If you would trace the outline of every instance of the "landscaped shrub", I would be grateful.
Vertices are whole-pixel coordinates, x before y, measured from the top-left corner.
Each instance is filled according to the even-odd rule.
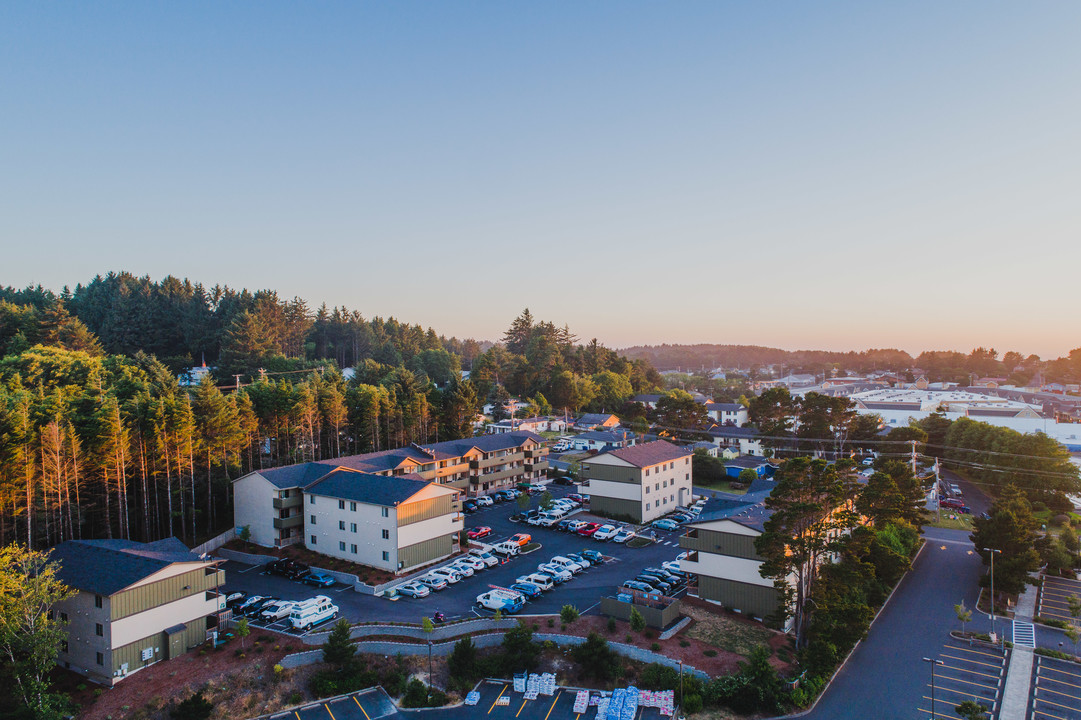
[[[571,624],[579,618],[579,612],[576,607],[568,604],[561,607],[560,615],[562,622],[566,624]]]
[[[651,645],[651,650],[654,652],[659,652],[661,648],[660,644],[657,642],[653,642]]]
[[[703,709],[703,700],[700,694],[685,694],[682,706],[683,711],[689,715],[699,712]]]
[[[617,624],[614,617],[609,617],[607,623],[607,629],[610,634],[614,634],[617,628]]]
[[[206,700],[201,690],[188,698],[182,701],[171,711],[170,715],[173,720],[207,720],[210,716],[213,710],[213,704]]]
[[[590,632],[585,642],[573,648],[570,655],[581,667],[581,671],[584,676],[595,678],[602,681],[611,679],[617,676],[621,668],[621,664],[618,654],[609,647],[607,640],[594,632]]]

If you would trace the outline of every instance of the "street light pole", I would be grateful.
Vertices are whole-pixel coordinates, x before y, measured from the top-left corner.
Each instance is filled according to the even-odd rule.
[[[681,710],[683,707],[684,696],[683,691],[683,662],[681,659],[679,662],[680,696],[680,703]]]
[[[430,638],[428,640],[429,668],[427,697],[430,701],[430,693],[432,682],[432,642]]]
[[[945,665],[944,661],[925,657],[922,660],[931,664],[931,720],[935,720],[935,665]]]
[[[994,582],[994,555],[1002,552],[998,549],[986,548],[984,549],[990,553],[990,572],[991,578],[990,589],[991,625],[992,623],[991,632],[993,636],[995,633],[995,605]]]

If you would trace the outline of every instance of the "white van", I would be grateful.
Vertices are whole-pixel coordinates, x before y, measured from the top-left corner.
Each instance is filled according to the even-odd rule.
[[[339,610],[337,606],[333,604],[329,597],[321,595],[297,604],[293,609],[289,617],[292,628],[296,630],[309,630],[314,626],[335,618]]]

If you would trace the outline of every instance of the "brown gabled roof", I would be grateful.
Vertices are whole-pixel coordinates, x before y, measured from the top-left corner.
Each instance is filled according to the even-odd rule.
[[[656,441],[615,450],[605,453],[625,461],[637,467],[642,468],[686,457],[692,454],[687,448],[677,446],[666,441]]]

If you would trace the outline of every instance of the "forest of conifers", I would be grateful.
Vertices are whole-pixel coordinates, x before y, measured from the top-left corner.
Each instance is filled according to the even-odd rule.
[[[629,361],[594,341],[580,345],[567,327],[536,321],[527,310],[514,320],[500,345],[452,338],[392,319],[368,318],[344,308],[310,310],[302,299],[282,300],[273,292],[208,288],[170,277],[158,282],[119,272],[57,294],[40,287],[0,289],[0,544],[18,541],[38,549],[70,538],[125,538],[146,541],[175,535],[192,546],[232,525],[231,480],[254,469],[468,436],[481,403],[513,395],[529,398],[536,412],[615,409],[634,393],[656,389],[662,379],[647,361]],[[205,360],[214,372],[190,388],[179,383],[177,375]],[[470,380],[460,379],[463,366],[472,371]],[[347,381],[341,369],[356,368]]]

